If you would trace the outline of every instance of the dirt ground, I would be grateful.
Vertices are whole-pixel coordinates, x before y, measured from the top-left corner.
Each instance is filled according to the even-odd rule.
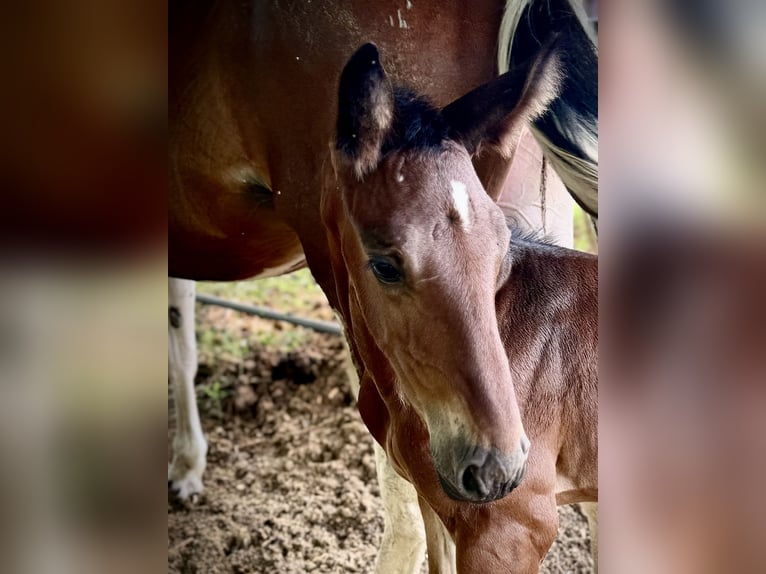
[[[237,360],[202,355],[197,381],[204,428],[209,445],[204,494],[182,503],[168,496],[168,571],[174,573],[371,573],[383,528],[383,513],[377,485],[371,439],[356,411],[344,373],[342,347],[338,337],[303,332],[301,350],[281,353],[273,347],[249,345]],[[540,570],[546,573],[592,572],[586,521],[577,507],[561,507],[559,536]],[[254,328],[291,329],[278,324],[270,324],[213,308],[199,308],[198,333],[212,324],[223,324],[251,340]],[[173,426],[171,400],[169,425]]]

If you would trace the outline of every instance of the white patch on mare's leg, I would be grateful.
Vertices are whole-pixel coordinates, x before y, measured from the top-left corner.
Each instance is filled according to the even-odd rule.
[[[433,572],[441,574],[455,574],[457,571],[456,554],[456,546],[449,533],[439,517],[427,503],[421,500],[420,506],[427,539],[428,558],[429,572]]]
[[[594,573],[598,574],[598,558],[599,554],[598,549],[598,502],[585,502],[580,504],[582,510],[588,520],[590,533],[590,539],[591,551],[594,562]]]
[[[194,379],[197,368],[197,354],[194,317],[195,285],[194,281],[169,278],[168,285],[169,324],[168,333],[168,372],[173,392],[176,416],[176,431],[173,443],[173,458],[168,470],[168,480],[172,488],[182,500],[203,490],[202,477],[206,463],[207,444],[201,428],[194,387]]]
[[[399,475],[390,464],[385,452],[378,444],[374,442],[376,465],[380,489],[385,511],[384,530],[374,572],[378,574],[418,574],[425,558],[426,546],[426,535],[416,492],[413,485]]]
[[[385,513],[384,530],[374,570],[375,574],[418,574],[425,558],[426,546],[425,532],[416,491],[410,483],[397,474],[389,462],[385,452],[379,444],[373,440],[378,480]],[[353,395],[358,399],[360,385],[357,371],[353,364],[349,347],[345,335],[346,331],[344,326],[345,367]],[[343,324],[342,318],[336,313],[339,322]]]
[[[465,183],[451,179],[453,205],[457,214],[460,217],[463,227],[468,228],[470,224],[469,202]]]

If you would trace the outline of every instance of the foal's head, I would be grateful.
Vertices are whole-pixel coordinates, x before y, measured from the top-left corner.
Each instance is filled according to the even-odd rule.
[[[440,111],[409,92],[393,88],[380,63],[377,49],[369,43],[358,50],[346,65],[340,82],[336,148],[333,156],[338,184],[335,206],[325,218],[340,252],[333,255],[345,268],[349,282],[353,323],[363,322],[375,346],[385,358],[397,395],[417,411],[429,430],[432,459],[444,491],[454,499],[481,502],[497,499],[511,491],[521,480],[530,445],[523,428],[513,388],[508,361],[499,335],[495,311],[495,293],[505,278],[509,234],[502,212],[486,193],[472,165],[471,156],[485,144],[509,152],[522,124],[541,111],[556,92],[556,59],[551,53],[531,64],[520,77],[504,77],[467,95]],[[375,376],[376,366],[363,356],[366,366]]]

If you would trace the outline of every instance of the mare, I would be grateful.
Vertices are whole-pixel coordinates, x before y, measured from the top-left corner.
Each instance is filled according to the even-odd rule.
[[[483,0],[470,4],[427,1],[388,6],[369,1],[348,6],[338,2],[170,2],[170,134],[169,263],[169,286],[169,370],[179,417],[169,478],[182,497],[200,490],[206,448],[194,402],[193,380],[196,363],[193,326],[193,282],[179,279],[229,280],[282,274],[307,264],[344,323],[361,377],[364,402],[375,405],[373,390],[397,380],[385,354],[370,349],[371,330],[358,309],[353,311],[351,302],[357,297],[337,247],[337,238],[322,225],[332,205],[327,192],[337,190],[346,172],[340,152],[328,145],[336,135],[337,78],[351,51],[365,40],[374,39],[389,56],[390,78],[428,96],[440,107],[480,84],[494,93],[494,97],[521,104],[510,133],[517,137],[519,125],[533,123],[545,152],[571,161],[553,161],[573,195],[592,212],[594,203],[586,197],[595,190],[593,134],[597,133],[595,99],[595,46],[569,2]],[[484,500],[502,495],[519,482],[528,445],[509,385],[510,373],[487,298],[485,253],[469,260],[478,285],[467,294],[480,300],[480,335],[464,330],[439,344],[454,349],[477,347],[461,361],[465,379],[497,380],[506,404],[496,407],[491,404],[466,421],[430,414],[432,423],[447,430],[435,448],[444,480],[439,486],[454,495]],[[461,173],[480,177],[464,190],[471,210],[479,191],[496,199],[504,186],[514,145],[510,136],[502,145],[484,145],[485,153],[471,162],[467,147],[460,157]],[[552,75],[528,73],[541,66],[539,57],[550,37],[568,48],[558,50]],[[492,83],[499,37],[500,54],[515,67],[514,85]],[[460,427],[468,422],[481,431],[477,444],[462,446],[474,452],[448,452],[461,443]],[[499,249],[503,246],[503,228],[489,202],[485,207]],[[470,132],[469,115],[451,114],[458,132]],[[359,174],[374,166],[369,158],[352,171]],[[471,342],[476,334],[489,342],[481,349]],[[408,401],[389,405],[413,413]],[[504,409],[513,416],[501,422]],[[460,142],[448,144],[458,153]],[[346,94],[349,106],[358,100]],[[425,365],[431,350],[423,349]],[[431,449],[428,439],[419,446]]]

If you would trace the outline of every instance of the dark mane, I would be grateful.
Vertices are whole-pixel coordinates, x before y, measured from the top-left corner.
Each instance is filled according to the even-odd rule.
[[[530,255],[536,257],[543,253],[555,256],[565,256],[570,257],[573,255],[583,256],[589,258],[596,258],[597,256],[593,254],[585,252],[575,248],[570,248],[557,245],[552,237],[546,235],[541,231],[536,231],[520,228],[514,221],[507,221],[507,226],[511,233],[511,240],[509,245],[508,254],[514,261],[518,261]]]
[[[394,115],[392,128],[382,147],[383,155],[395,150],[428,149],[441,149],[448,136],[448,125],[437,108],[427,99],[406,88],[399,87],[394,90]]]
[[[554,245],[550,237],[547,236],[540,230],[521,229],[516,222],[512,220],[507,220],[506,223],[508,228],[511,233],[511,242],[542,244],[552,246]]]
[[[551,237],[546,235],[540,230],[521,229],[515,221],[507,221],[507,226],[511,233],[511,239],[509,247],[509,252],[515,259],[522,253],[531,251],[536,252],[544,251],[550,253],[564,253],[571,250],[557,245]]]

